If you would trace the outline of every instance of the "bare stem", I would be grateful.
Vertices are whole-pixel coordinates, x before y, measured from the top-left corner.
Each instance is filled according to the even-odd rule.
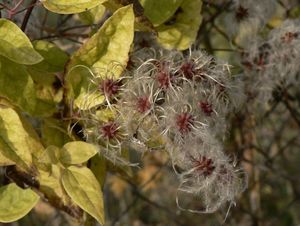
[[[26,12],[21,26],[21,30],[24,31],[25,31],[27,25],[33,9],[35,7],[37,0],[32,0]]]

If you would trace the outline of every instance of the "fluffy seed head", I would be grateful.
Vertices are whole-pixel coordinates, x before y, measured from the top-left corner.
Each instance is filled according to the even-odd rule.
[[[192,80],[196,73],[195,66],[193,62],[191,61],[187,62],[185,62],[185,63],[181,65],[180,70],[185,78],[190,79],[188,80]]]
[[[105,79],[103,80],[102,80],[99,86],[100,91],[106,96],[109,98],[110,98],[118,93],[120,89],[121,84],[120,81],[115,80],[111,79]]]
[[[118,131],[118,125],[114,122],[109,122],[100,127],[101,130],[101,133],[104,138],[110,140],[116,138]]]
[[[282,42],[287,43],[287,44],[292,42],[294,39],[298,38],[299,34],[296,32],[287,32],[284,34],[285,35],[281,37]]]
[[[249,15],[248,9],[242,6],[243,5],[238,5],[240,6],[236,9],[235,16],[236,20],[239,22],[240,22],[246,19]]]
[[[204,113],[208,116],[209,116],[213,113],[212,104],[211,104],[206,101],[200,101],[199,104],[199,106]]]
[[[194,166],[195,169],[196,167],[196,171],[202,174],[203,174],[204,177],[206,177],[212,174],[215,169],[214,163],[212,159],[204,156],[201,156],[197,159],[196,159],[192,157],[191,160]]]
[[[159,87],[159,88],[163,89],[167,89],[169,88],[171,84],[171,80],[170,75],[169,73],[164,71],[161,71],[157,73],[156,78],[157,83],[158,81]]]
[[[194,120],[193,116],[189,113],[187,112],[183,112],[185,113],[178,114],[176,117],[176,125],[178,129],[183,135],[189,133],[192,129],[193,123],[194,125]]]
[[[146,111],[150,110],[151,106],[151,104],[149,100],[149,97],[147,96],[141,96],[143,97],[138,97],[136,105],[137,109],[138,112],[143,113],[148,112]]]

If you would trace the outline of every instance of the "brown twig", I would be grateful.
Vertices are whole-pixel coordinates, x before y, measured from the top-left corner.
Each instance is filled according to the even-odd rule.
[[[290,114],[298,126],[300,127],[300,118],[299,120],[298,115],[296,111],[291,105],[288,99],[286,97],[285,99],[284,97],[283,102],[288,110],[289,110]]]
[[[86,34],[69,33],[63,33],[61,34],[51,35],[38,38],[39,40],[44,39],[62,38],[66,38],[67,39],[71,37],[76,37],[87,38],[90,36]]]

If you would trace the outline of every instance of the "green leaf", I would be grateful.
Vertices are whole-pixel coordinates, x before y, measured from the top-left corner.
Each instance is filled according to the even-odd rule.
[[[103,199],[103,195],[99,184],[97,180],[91,170],[85,167],[80,168],[78,167],[72,166],[63,171],[62,179],[62,183],[66,191],[75,203],[92,216],[101,224],[104,224],[104,216]]]
[[[43,40],[33,41],[33,46],[38,53],[45,59],[39,63],[32,66],[30,67],[32,68],[39,71],[44,72],[60,72],[64,71],[64,69],[65,65],[69,58],[68,55],[54,44]]]
[[[74,141],[66,144],[65,144],[61,150],[60,157],[60,161],[64,164],[70,165],[73,164],[80,164],[85,162],[98,153],[97,147],[94,145],[85,142],[79,141]]]
[[[85,24],[86,24],[90,25],[98,23],[104,15],[106,9],[105,8],[103,5],[99,5],[87,11],[83,12],[78,15],[80,20]]]
[[[32,158],[31,154],[32,150],[31,142],[36,142],[30,136],[24,128],[19,116],[15,111],[9,108],[0,108],[0,150],[4,156],[14,162],[20,167],[25,170],[30,170],[32,163]]]
[[[90,9],[106,1],[107,0],[41,0],[42,3],[46,9],[55,13],[66,14],[70,14],[79,13]]]
[[[39,53],[35,51],[29,39],[28,38],[15,23],[5,19],[0,19],[0,55],[4,56],[17,63],[21,64],[30,65],[35,64],[43,60],[43,57]]]
[[[104,97],[96,93],[92,95],[89,90],[96,90],[98,87],[90,83],[91,75],[91,70],[97,76],[105,76],[106,74],[102,72],[115,61],[121,66],[114,67],[113,73],[116,78],[119,77],[127,63],[129,50],[133,40],[134,26],[134,17],[132,5],[129,5],[118,10],[106,21],[96,34],[95,34],[73,55],[67,68],[66,83],[68,93],[68,97],[70,101],[74,98],[75,105],[82,109],[87,109],[102,103],[104,101]]]
[[[14,183],[10,184],[0,188],[0,222],[6,223],[15,221],[23,217],[35,206],[39,199],[39,196],[34,192],[30,189],[23,189],[19,187]]]
[[[201,12],[202,2],[201,0],[185,0],[178,9],[173,18],[171,18],[173,24],[169,24],[165,23],[157,27],[158,35],[158,42],[164,47],[168,49],[173,49],[175,48],[180,50],[184,50],[190,47],[195,40],[197,35],[198,30],[202,20]]]
[[[139,0],[144,9],[144,13],[150,20],[153,24],[155,26],[157,26],[163,23],[172,17],[172,16],[176,11],[183,1],[184,0]]]
[[[0,68],[0,96],[7,98],[11,104],[20,108],[24,111],[32,115],[41,116],[48,116],[54,113],[56,109],[55,103],[38,98],[36,87],[32,79],[25,66],[17,64],[5,58],[0,56],[0,60],[1,64],[6,66]]]

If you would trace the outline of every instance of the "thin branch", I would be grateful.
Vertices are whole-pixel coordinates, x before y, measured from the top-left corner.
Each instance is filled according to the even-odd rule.
[[[40,30],[40,36],[43,36],[43,31],[48,18],[48,12],[50,11],[46,10],[45,13],[45,14],[42,20]]]
[[[133,194],[138,198],[147,203],[161,210],[167,214],[173,222],[177,225],[183,226],[183,224],[181,222],[176,219],[176,214],[168,208],[146,197],[143,193],[139,191],[140,189],[140,188],[136,186],[136,184],[128,179],[129,178],[120,177],[121,179],[125,181],[131,186]],[[160,169],[159,170],[155,172],[153,176],[149,179],[150,180],[146,182],[141,186],[143,187],[145,186],[155,178],[158,173],[159,173]],[[129,209],[129,210],[126,210],[126,213],[134,206],[132,205]]]
[[[287,108],[289,110],[290,114],[298,126],[300,127],[300,118],[299,120],[298,115],[296,111],[291,105],[288,99],[286,98],[284,98],[283,102]]]
[[[69,33],[62,33],[64,34],[59,34],[46,36],[38,38],[39,40],[44,39],[62,38],[69,39],[67,38],[74,37],[78,37],[87,38],[90,36],[86,34]]]
[[[29,7],[28,7],[26,12],[21,26],[21,29],[24,33],[25,31],[26,27],[28,23],[30,17],[33,9],[35,7],[37,0],[32,0]]]
[[[113,226],[117,224],[121,219],[124,216],[133,208],[139,199],[138,197],[134,197],[136,198],[128,205],[127,205],[126,209],[121,212],[119,216],[118,216],[112,221],[111,226]]]
[[[71,27],[66,28],[61,30],[61,32],[64,32],[76,29],[87,28],[91,27],[92,26],[97,24],[93,24],[91,25],[79,25]]]
[[[112,221],[111,226],[113,226],[120,221],[120,219],[124,216],[134,207],[136,203],[139,199],[139,197],[135,197],[135,199],[128,205],[124,211]],[[152,178],[150,178],[143,184],[142,185],[140,188],[141,189],[145,187],[150,183],[155,180],[157,176],[161,171],[165,165],[161,166],[151,177]]]
[[[284,146],[280,147],[280,148],[276,154],[271,158],[272,160],[272,161],[282,154],[290,145],[294,144],[295,140],[296,142],[299,137],[299,135],[297,135],[295,136],[288,141]]]
[[[68,15],[60,21],[58,21],[57,25],[57,29],[58,28],[65,24],[67,21],[73,17],[73,14],[69,14],[71,15]]]
[[[184,226],[183,224],[176,219],[176,214],[168,208],[157,203],[151,200],[145,196],[141,193],[136,190],[134,190],[134,194],[140,198],[140,199],[157,208],[163,211],[168,215],[169,215],[170,219],[171,220],[178,225],[183,226]]]

